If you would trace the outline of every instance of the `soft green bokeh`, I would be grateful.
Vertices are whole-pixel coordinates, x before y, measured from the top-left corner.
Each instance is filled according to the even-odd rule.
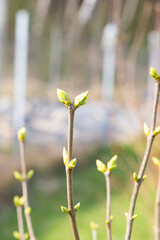
[[[98,239],[101,240],[106,239],[105,218],[105,182],[104,175],[96,170],[96,159],[98,156],[106,163],[114,153],[118,155],[117,167],[111,175],[112,189],[112,213],[113,217],[112,224],[113,239],[116,240],[124,239],[126,223],[126,219],[124,213],[128,211],[129,202],[134,182],[133,176],[133,171],[137,171],[139,165],[138,160],[139,156],[131,146],[127,145],[128,146],[115,146],[110,148],[100,149],[91,156],[86,157],[85,163],[81,164],[78,161],[74,173],[74,199],[75,205],[80,202],[81,206],[77,213],[77,219],[81,240],[91,240],[90,222],[94,221],[99,224],[98,235]],[[30,191],[33,223],[38,240],[69,240],[73,239],[68,215],[61,212],[60,205],[67,207],[66,198],[65,173],[63,163],[57,167],[58,170],[42,176],[37,172],[30,185]],[[153,216],[154,212],[155,184],[152,170],[149,166],[147,173],[147,176],[141,188],[135,212],[138,216],[135,220],[133,227],[133,234],[132,239],[143,239],[148,240],[153,239]],[[8,207],[8,208],[1,210],[0,223],[1,221],[0,235],[0,239],[8,240],[12,239],[12,232],[17,229],[16,211],[13,205]],[[41,180],[42,181],[53,177],[53,186],[55,178],[56,190],[52,191],[53,190],[46,191],[45,187],[37,188],[37,181]]]

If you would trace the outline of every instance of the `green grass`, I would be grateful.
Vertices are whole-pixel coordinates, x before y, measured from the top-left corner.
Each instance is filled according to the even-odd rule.
[[[99,173],[96,169],[95,161],[97,157],[104,161],[109,160],[111,156],[117,153],[119,157],[117,162],[118,166],[114,171],[112,175],[112,210],[113,220],[112,224],[113,240],[119,240],[124,239],[126,221],[124,213],[128,210],[129,202],[133,185],[132,173],[138,169],[139,163],[139,157],[135,152],[134,148],[129,145],[123,146],[115,146],[97,150],[91,155],[86,157],[85,162],[82,164],[78,163],[74,173],[74,196],[75,204],[81,201],[81,206],[77,214],[77,219],[81,240],[91,240],[91,231],[89,225],[90,221],[95,221],[99,223],[98,238],[100,240],[107,239],[105,225],[105,180],[103,174]],[[39,240],[69,240],[73,239],[68,215],[61,212],[60,205],[67,206],[66,199],[65,172],[63,164],[58,165],[56,171],[51,170],[44,174],[37,172],[34,178],[30,184],[30,200],[32,208],[32,216],[36,235]],[[148,170],[148,177],[142,185],[136,208],[136,212],[138,216],[134,223],[132,240],[136,239],[141,240],[143,239],[148,240],[154,239],[153,234],[153,216],[154,208],[155,182],[152,176],[152,170]],[[8,240],[13,239],[12,232],[17,229],[16,211],[13,205],[9,204],[1,210],[0,219],[0,239]],[[50,190],[46,191],[45,186],[37,188],[39,180],[46,182],[46,188],[47,186],[47,179],[51,179],[53,176],[53,187],[54,191]],[[56,188],[54,186],[54,178],[55,182]],[[16,191],[20,191],[18,187]],[[14,192],[16,189],[14,186]]]

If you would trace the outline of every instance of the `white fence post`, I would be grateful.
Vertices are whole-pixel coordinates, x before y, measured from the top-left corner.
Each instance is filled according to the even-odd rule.
[[[160,31],[153,31],[148,34],[148,44],[149,62],[149,69],[151,66],[157,68],[157,71],[160,72]],[[152,97],[153,97],[154,91],[154,82],[152,80],[150,75],[148,75],[147,93],[147,98],[149,102]]]
[[[103,63],[102,82],[102,95],[103,99],[111,101],[113,99],[114,83],[115,77],[116,49],[116,45],[117,39],[118,29],[117,25],[113,23],[110,23],[106,25],[103,31],[102,42],[102,46],[104,54],[103,59]]]
[[[24,10],[20,10],[16,15],[15,37],[15,48],[14,69],[14,99],[13,120],[13,126],[15,131],[16,131],[25,124],[25,110],[26,90],[27,73],[28,65],[28,46],[29,26],[29,14]]]

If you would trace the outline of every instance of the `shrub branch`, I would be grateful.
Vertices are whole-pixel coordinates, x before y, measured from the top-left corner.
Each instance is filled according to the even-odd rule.
[[[155,129],[157,113],[159,96],[160,84],[160,80],[156,81],[156,88],[153,106],[153,110],[151,128],[151,132],[147,139],[147,143],[145,152],[139,171],[138,176],[138,180],[136,181],[135,182],[133,190],[132,195],[130,202],[129,213],[128,211],[127,222],[126,231],[125,240],[129,240],[131,237],[132,228],[133,224],[135,207],[138,194],[140,187],[143,181],[143,176],[148,162],[152,146],[155,136],[153,133],[154,129]]]
[[[67,190],[68,208],[70,210],[69,214],[72,228],[73,235],[75,240],[80,240],[79,235],[76,220],[76,212],[74,208],[73,191],[73,184],[72,180],[73,176],[73,169],[70,169],[68,166],[72,159],[72,155],[73,139],[73,134],[74,118],[75,108],[72,103],[70,106],[68,106],[68,127],[68,158],[66,168],[66,176]]]
[[[28,230],[31,240],[36,240],[33,229],[31,217],[29,210],[30,207],[29,206],[28,196],[27,181],[26,170],[25,159],[24,142],[25,141],[19,141],[20,147],[20,151],[21,167],[23,179],[22,184],[22,190],[23,196],[25,200],[24,202],[25,216]]]
[[[106,192],[107,196],[105,197],[107,197],[106,206],[106,220],[107,236],[108,240],[111,240],[112,239],[111,234],[111,187],[110,176],[110,172],[106,171],[105,173],[106,185]]]
[[[160,226],[160,166],[158,166],[159,173],[158,176],[158,178],[157,190],[156,194],[155,209],[155,223],[154,230],[155,236],[155,240],[159,240],[160,238],[160,228],[159,230]]]

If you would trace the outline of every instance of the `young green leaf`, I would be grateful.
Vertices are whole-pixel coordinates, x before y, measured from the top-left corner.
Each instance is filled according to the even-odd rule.
[[[148,136],[150,134],[150,130],[147,124],[145,122],[143,126],[143,127],[145,135]]]
[[[57,89],[57,94],[59,101],[63,103],[65,106],[69,106],[71,104],[70,99],[70,97],[68,93],[60,89]]]
[[[103,173],[106,172],[107,169],[105,164],[101,161],[98,159],[96,161],[97,170]]]
[[[68,153],[65,147],[63,147],[63,154],[62,152],[63,156],[63,161],[66,166],[68,159]]]
[[[89,91],[86,91],[86,92],[79,94],[81,95],[76,96],[75,101],[74,99],[74,104],[75,108],[77,108],[85,104],[86,102],[86,101]]]

